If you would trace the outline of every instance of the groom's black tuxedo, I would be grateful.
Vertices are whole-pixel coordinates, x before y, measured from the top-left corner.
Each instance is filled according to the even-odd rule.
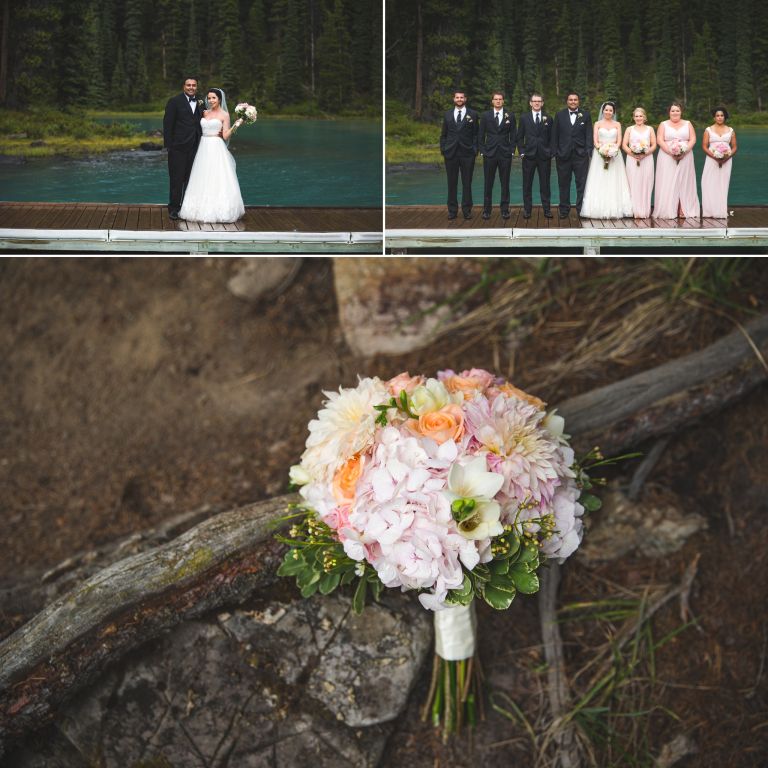
[[[541,202],[544,211],[547,215],[550,210],[551,141],[552,135],[552,117],[541,110],[538,125],[534,119],[532,111],[527,111],[521,115],[517,135],[517,146],[522,162],[523,205],[525,214],[530,214],[532,209],[532,190],[534,174],[538,170]]]
[[[552,151],[556,158],[559,189],[559,207],[561,215],[567,216],[570,206],[570,193],[571,175],[575,176],[576,190],[576,210],[580,213],[593,143],[593,129],[590,113],[577,107],[573,126],[570,117],[570,110],[566,108],[557,112],[554,121],[554,129],[552,135]]]
[[[169,212],[177,214],[181,206],[184,190],[188,183],[195,156],[202,132],[201,124],[202,110],[198,103],[193,113],[188,97],[183,93],[169,99],[166,106],[163,122],[164,147],[168,148],[168,162],[170,181]]]
[[[496,109],[491,109],[480,116],[479,139],[479,149],[483,156],[484,182],[484,214],[490,214],[492,207],[492,191],[497,169],[499,174],[501,189],[500,209],[503,215],[509,211],[509,186],[511,159],[515,151],[516,137],[516,122],[513,114],[502,107],[500,124],[496,114]]]
[[[475,161],[478,150],[478,133],[479,123],[477,111],[463,106],[463,119],[457,124],[455,117],[455,109],[448,110],[443,117],[440,140],[440,151],[444,158],[448,180],[448,197],[447,204],[449,215],[455,216],[458,210],[457,190],[459,173],[461,173],[462,185],[462,209],[465,216],[469,216],[473,205],[471,184]]]

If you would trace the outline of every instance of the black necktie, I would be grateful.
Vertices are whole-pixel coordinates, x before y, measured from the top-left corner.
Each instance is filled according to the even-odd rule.
[[[496,117],[497,125],[500,126],[501,124],[501,114],[500,112],[496,112]]]
[[[536,124],[538,128],[540,125],[540,115],[538,112],[536,115]]]
[[[457,115],[457,123],[460,123],[462,119],[462,111],[460,108]]]

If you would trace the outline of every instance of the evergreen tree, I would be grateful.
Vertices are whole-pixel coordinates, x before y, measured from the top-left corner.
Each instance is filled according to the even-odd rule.
[[[115,103],[125,102],[128,91],[128,78],[125,70],[124,57],[122,45],[118,45],[116,59],[110,84],[110,102]]]
[[[85,57],[86,103],[91,106],[104,106],[107,101],[107,91],[103,67],[104,56],[101,46],[104,38],[101,28],[101,21],[103,17],[97,13],[97,9],[91,4],[87,10],[84,21],[85,34],[82,44],[84,49]]]
[[[709,24],[705,22],[701,33],[695,36],[693,51],[688,64],[690,76],[689,107],[692,114],[700,119],[709,117],[711,111],[719,100],[719,91],[718,70],[714,42]]]
[[[628,41],[626,60],[625,97],[632,107],[643,104],[645,96],[644,92],[647,70],[640,21],[635,18]]]
[[[555,94],[559,99],[565,95],[563,91],[572,87],[575,79],[574,61],[576,53],[574,31],[574,23],[570,1],[562,2],[555,28],[555,37],[556,41],[553,54],[555,67]]]
[[[58,69],[61,80],[58,91],[59,103],[68,108],[83,108],[88,102],[88,74],[89,66],[85,19],[86,14],[89,9],[87,3],[82,0],[70,0],[64,7],[61,22],[61,33],[58,37],[59,49],[58,57],[59,63]]]
[[[521,71],[519,65],[516,70],[515,83],[511,98],[510,105],[512,111],[519,115],[528,108],[528,99],[523,90],[523,80]]]
[[[275,0],[271,19],[276,28],[276,34],[273,45],[273,54],[276,60],[275,92],[274,99],[279,106],[300,101],[303,96],[303,44],[303,38],[298,5],[298,0]]]
[[[188,8],[188,27],[186,37],[182,38],[184,42],[186,52],[184,56],[184,70],[178,79],[189,77],[202,77],[200,51],[200,45],[197,30],[197,12],[195,0],[190,0]]]
[[[322,33],[318,39],[318,55],[320,64],[319,81],[320,102],[323,107],[332,110],[338,110],[345,104],[349,79],[351,61],[350,50],[350,36],[346,28],[342,0],[332,0],[325,14]]]
[[[249,91],[257,103],[261,103],[266,99],[267,93],[271,91],[268,81],[266,64],[268,59],[267,50],[266,21],[263,0],[252,0],[248,14],[246,25],[246,41],[242,52],[243,72],[251,74],[249,82],[243,75],[243,82],[248,82]]]
[[[141,0],[126,0],[125,13],[125,67],[128,80],[128,94],[132,99],[143,101],[148,90],[148,81],[144,59],[143,32],[143,17]]]
[[[585,50],[583,29],[580,23],[578,34],[575,82],[567,88],[574,89],[580,96],[583,102],[587,100],[588,85],[588,78],[587,76],[588,68]]]
[[[21,107],[37,104],[57,103],[57,93],[61,82],[58,74],[57,61],[50,55],[53,49],[56,32],[60,27],[62,16],[62,9],[59,3],[27,4],[12,7],[12,26],[10,38],[15,47],[13,59],[14,65],[14,78],[9,90],[11,94],[10,101]]]
[[[526,0],[526,22],[523,46],[523,87],[528,97],[537,87],[537,82],[540,76],[539,71],[538,35],[539,28],[537,14],[538,5],[536,0]]]
[[[669,105],[675,98],[675,80],[673,72],[673,65],[672,46],[669,28],[665,27],[662,36],[662,40],[656,56],[652,101],[653,111],[658,115],[667,116]]]

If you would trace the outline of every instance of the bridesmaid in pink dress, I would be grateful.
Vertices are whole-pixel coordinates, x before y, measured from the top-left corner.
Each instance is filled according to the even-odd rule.
[[[682,105],[678,102],[672,102],[669,111],[669,120],[662,122],[657,131],[657,139],[660,150],[657,160],[653,214],[653,218],[671,219],[681,217],[697,219],[700,215],[700,206],[696,186],[695,166],[692,151],[696,141],[695,129],[691,122],[682,119]]]
[[[630,189],[634,219],[643,219],[650,217],[654,177],[653,154],[657,147],[655,132],[653,128],[647,125],[647,116],[645,110],[641,107],[636,107],[633,113],[634,125],[627,128],[623,136],[622,148],[626,154],[626,171]]]
[[[705,129],[702,142],[702,148],[707,155],[701,180],[702,194],[702,213],[703,217],[728,218],[728,208],[727,199],[732,166],[731,160],[737,149],[736,133],[733,129],[725,125],[730,115],[724,107],[716,107],[712,112],[715,123]]]

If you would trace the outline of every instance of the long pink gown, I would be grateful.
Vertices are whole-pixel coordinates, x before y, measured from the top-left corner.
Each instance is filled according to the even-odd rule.
[[[657,157],[653,218],[673,219],[678,217],[678,202],[685,218],[698,218],[700,214],[700,206],[696,186],[696,179],[693,152],[693,146],[689,148],[679,162],[661,149]],[[668,120],[664,124],[664,138],[668,144],[673,138],[690,143],[689,121],[681,121],[676,130]]]
[[[638,218],[649,218],[651,210],[651,196],[653,191],[654,177],[654,163],[652,158],[643,158],[638,165],[637,159],[631,155],[626,156],[626,170],[631,196],[633,215]],[[629,141],[630,145],[644,141],[646,146],[650,146],[650,127],[639,128],[634,124],[630,130]]]
[[[728,205],[727,200],[733,160],[729,160],[721,165],[707,154],[701,180],[702,198],[702,213],[703,217],[728,218]],[[723,136],[719,136],[707,127],[709,134],[710,149],[714,142],[722,142],[730,145],[733,129],[728,130]]]

